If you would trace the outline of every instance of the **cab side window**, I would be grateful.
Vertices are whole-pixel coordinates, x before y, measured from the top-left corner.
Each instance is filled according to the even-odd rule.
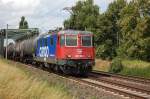
[[[65,45],[65,37],[66,36],[62,35],[60,37],[60,45],[63,46]]]

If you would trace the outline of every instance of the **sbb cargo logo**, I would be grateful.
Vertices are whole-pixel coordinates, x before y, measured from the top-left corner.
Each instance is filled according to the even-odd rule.
[[[40,47],[39,54],[40,57],[48,57],[49,55],[49,50],[48,46],[44,46],[46,47]]]

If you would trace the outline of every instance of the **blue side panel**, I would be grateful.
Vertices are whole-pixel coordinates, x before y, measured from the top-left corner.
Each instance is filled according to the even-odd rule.
[[[39,38],[37,41],[37,46],[36,53],[36,57],[44,57],[44,48],[43,50],[44,46],[44,38]]]
[[[50,58],[54,59],[56,56],[56,49],[57,39],[57,35],[56,34],[54,35],[50,35],[52,36],[48,37],[48,44],[49,54],[49,58]]]
[[[51,59],[55,59],[56,57],[56,50],[57,38],[57,34],[52,34],[54,35],[48,35],[44,37],[38,39],[37,42],[36,57],[38,58],[42,58],[42,61],[44,58],[44,62],[46,58],[46,60],[49,59],[47,60]]]

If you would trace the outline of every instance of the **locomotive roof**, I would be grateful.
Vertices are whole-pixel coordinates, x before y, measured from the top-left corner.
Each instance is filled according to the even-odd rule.
[[[54,34],[58,34],[56,33],[61,34],[94,34],[92,32],[86,31],[72,30],[61,30],[63,31],[55,32],[54,32],[50,34],[43,34],[39,35],[40,39],[41,37],[45,37],[44,38]]]
[[[62,30],[64,31],[60,31],[59,34],[93,34],[93,33],[88,31],[84,31],[72,30]]]

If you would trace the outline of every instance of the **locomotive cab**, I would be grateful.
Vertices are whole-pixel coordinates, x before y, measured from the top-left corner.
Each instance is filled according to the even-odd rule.
[[[93,44],[93,35],[85,35],[81,34],[75,35],[77,34],[73,35],[66,34],[64,35],[60,35],[60,58],[65,59],[92,59],[94,58],[93,47],[94,49]]]
[[[58,39],[57,49],[60,49],[57,52],[57,57],[59,61],[57,62],[61,65],[66,65],[76,69],[79,71],[80,69],[87,72],[91,71],[93,66],[94,66],[95,62],[94,60],[95,54],[95,49],[93,45],[93,34],[91,32],[83,31],[68,31],[70,30],[66,31],[59,32]]]

